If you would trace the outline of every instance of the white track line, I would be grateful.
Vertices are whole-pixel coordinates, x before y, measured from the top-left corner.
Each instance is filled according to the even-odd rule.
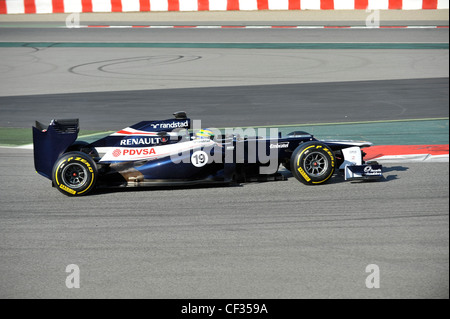
[[[227,25],[200,25],[196,26],[192,25],[81,25],[77,26],[61,26],[61,28],[84,28],[127,29],[131,28],[140,29],[345,29],[364,29],[368,30],[379,29],[449,29],[449,26],[302,26],[264,25],[241,26]]]

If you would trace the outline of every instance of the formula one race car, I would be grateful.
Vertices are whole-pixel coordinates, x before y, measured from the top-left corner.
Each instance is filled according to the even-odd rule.
[[[48,128],[38,122],[33,128],[34,158],[36,172],[51,180],[54,186],[63,193],[70,196],[86,195],[96,187],[172,186],[217,183],[223,184],[286,179],[278,171],[280,164],[290,171],[296,179],[307,185],[317,185],[327,182],[333,175],[336,168],[345,169],[345,179],[379,179],[382,175],[382,167],[376,163],[364,163],[361,148],[371,146],[372,143],[359,141],[317,140],[313,135],[301,131],[293,132],[284,137],[279,133],[271,137],[249,136],[249,131],[233,131],[229,133],[211,129],[199,129],[191,131],[191,121],[184,112],[177,112],[172,119],[157,121],[144,121],[116,132],[110,135],[90,143],[77,140],[79,129],[79,120],[52,120]]]

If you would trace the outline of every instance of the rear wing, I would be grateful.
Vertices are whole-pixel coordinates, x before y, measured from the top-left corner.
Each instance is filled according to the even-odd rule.
[[[74,143],[78,136],[79,130],[79,119],[59,119],[57,120],[53,119],[48,127],[37,121],[34,127],[32,128],[33,132],[34,160],[36,171],[40,174],[49,179],[51,179],[52,171],[54,164],[58,158],[68,147]]]

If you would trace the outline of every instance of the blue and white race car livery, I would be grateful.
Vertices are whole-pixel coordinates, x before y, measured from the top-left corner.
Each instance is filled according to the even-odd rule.
[[[372,146],[371,142],[342,140],[317,140],[313,135],[301,131],[293,132],[284,136],[277,132],[266,137],[249,134],[250,130],[225,132],[214,129],[195,129],[191,131],[191,121],[184,112],[177,112],[172,119],[156,121],[143,121],[90,143],[77,140],[79,129],[79,120],[52,120],[48,128],[37,121],[33,129],[34,157],[36,172],[51,180],[54,186],[63,193],[70,196],[79,196],[87,194],[95,188],[116,187],[167,186],[219,183],[223,184],[286,179],[278,171],[280,164],[290,171],[299,181],[307,185],[318,185],[327,182],[333,175],[336,169],[345,169],[345,180],[362,179],[379,179],[382,175],[382,167],[376,163],[364,163],[362,148]]]

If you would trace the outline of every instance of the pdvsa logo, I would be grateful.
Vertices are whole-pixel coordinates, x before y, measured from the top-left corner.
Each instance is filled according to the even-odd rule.
[[[149,148],[151,149],[127,149],[123,150],[123,155],[126,156],[136,156],[143,155],[141,156],[152,155],[156,155],[156,152],[154,148]]]
[[[122,153],[120,149],[117,149],[113,151],[112,154],[114,157],[119,157],[121,154]]]
[[[115,149],[112,153],[112,155],[117,158],[117,157],[124,156],[139,156],[156,155],[156,152],[154,148],[149,148],[147,149],[123,149],[125,150]]]

